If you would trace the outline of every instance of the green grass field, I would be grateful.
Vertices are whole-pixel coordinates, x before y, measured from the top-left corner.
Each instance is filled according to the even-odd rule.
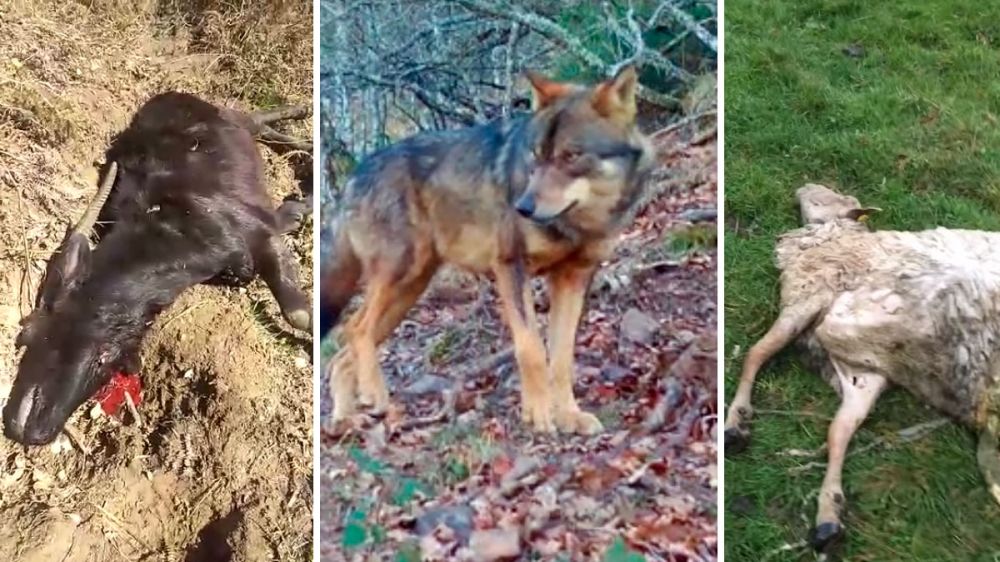
[[[725,339],[727,404],[734,390],[743,352],[764,333],[777,313],[777,273],[772,256],[775,235],[799,225],[793,190],[807,181],[831,184],[884,211],[871,219],[876,228],[915,230],[939,225],[1000,231],[1000,2],[952,1],[771,0],[728,2],[726,13]],[[845,469],[847,539],[842,554],[844,561],[1000,561],[1000,510],[984,487],[975,460],[975,435],[951,424],[918,441],[849,457]],[[789,349],[764,369],[756,386],[752,440],[749,450],[725,461],[725,540],[727,561],[758,561],[785,544],[803,540],[812,524],[823,468],[792,474],[788,471],[811,460],[777,455],[788,448],[813,449],[824,443],[828,422],[838,406],[835,392],[798,362]],[[852,449],[938,415],[900,391],[888,391],[852,443]],[[812,560],[813,552],[803,549],[774,554],[766,560]]]

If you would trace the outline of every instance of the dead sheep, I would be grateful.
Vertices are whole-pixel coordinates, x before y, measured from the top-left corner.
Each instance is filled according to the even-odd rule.
[[[980,434],[978,462],[993,496],[1000,502],[1000,457],[997,436],[1000,431],[1000,233],[939,228],[920,232],[870,231],[863,218],[876,209],[862,207],[856,198],[842,195],[822,185],[809,184],[796,191],[804,226],[778,237],[775,260],[781,273],[780,314],[768,331],[746,354],[737,391],[728,411],[725,427],[726,453],[734,454],[748,446],[752,413],[751,394],[756,375],[765,362],[795,339],[805,351],[807,364],[821,374],[842,399],[827,436],[828,466],[819,496],[816,523],[809,540],[816,549],[824,550],[844,534],[841,516],[845,503],[841,475],[849,441],[889,384],[898,385]]]

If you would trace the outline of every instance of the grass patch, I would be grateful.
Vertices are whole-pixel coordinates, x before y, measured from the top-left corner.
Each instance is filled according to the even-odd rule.
[[[672,257],[679,258],[694,252],[700,252],[714,249],[717,245],[717,230],[714,224],[699,224],[679,228],[667,233],[664,239],[664,250]]]
[[[744,351],[765,332],[777,313],[778,280],[772,257],[775,236],[799,225],[792,192],[807,180],[834,185],[885,211],[871,218],[876,228],[914,230],[936,226],[1000,230],[1000,49],[1000,6],[966,0],[876,3],[853,0],[774,0],[764,9],[754,3],[733,3],[726,13],[726,310],[727,400],[732,398],[740,362],[730,360],[735,346]],[[888,451],[879,450],[848,459],[845,469],[847,539],[844,560],[995,560],[1000,554],[1000,509],[988,494],[976,467],[974,435],[951,425],[918,442]],[[812,524],[822,469],[791,477],[787,469],[806,461],[774,456],[786,448],[815,448],[824,442],[828,423],[820,417],[758,414],[750,451],[726,461],[726,559],[749,560],[803,538]],[[763,371],[755,391],[756,408],[833,415],[839,402],[832,390],[798,363],[793,352],[783,353]],[[883,434],[938,416],[901,391],[889,391],[855,437],[856,448]],[[771,559],[810,560],[814,555],[800,552]]]

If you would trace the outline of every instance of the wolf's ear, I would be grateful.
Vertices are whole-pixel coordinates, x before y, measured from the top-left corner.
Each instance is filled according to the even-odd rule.
[[[534,71],[529,70],[524,73],[531,85],[532,89],[532,111],[538,111],[550,105],[556,100],[569,94],[576,90],[573,84],[554,81]]]
[[[637,74],[634,65],[629,64],[622,68],[613,78],[598,85],[594,92],[592,103],[596,111],[603,116],[623,124],[630,124],[634,122],[636,114],[636,101],[635,97],[637,85]]]

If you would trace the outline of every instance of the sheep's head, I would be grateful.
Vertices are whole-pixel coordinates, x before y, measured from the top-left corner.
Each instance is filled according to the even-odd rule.
[[[796,197],[799,203],[802,220],[803,224],[822,224],[838,219],[862,220],[868,215],[881,209],[874,207],[862,207],[857,198],[841,194],[827,187],[817,184],[807,184],[796,190]]]

